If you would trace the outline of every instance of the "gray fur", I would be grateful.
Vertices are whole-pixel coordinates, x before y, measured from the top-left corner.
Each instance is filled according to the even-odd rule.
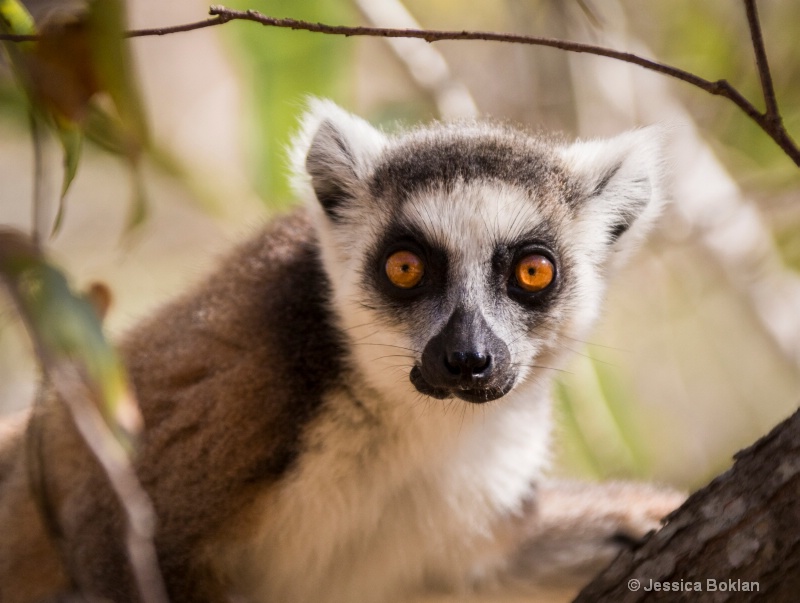
[[[553,141],[533,136],[504,126],[478,127],[474,124],[456,124],[440,124],[411,132],[398,139],[377,163],[370,179],[370,191],[377,198],[389,196],[400,201],[422,189],[449,186],[457,182],[483,182],[500,181],[526,189],[539,194],[555,192],[570,201],[578,195],[577,183],[567,172],[555,156]]]

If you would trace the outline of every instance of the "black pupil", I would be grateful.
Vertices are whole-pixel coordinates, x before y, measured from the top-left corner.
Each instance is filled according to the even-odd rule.
[[[409,264],[404,264],[400,267],[403,272],[407,272],[411,269],[410,268]]]
[[[533,267],[529,267],[528,272],[529,275],[532,276],[536,273],[536,269]]]

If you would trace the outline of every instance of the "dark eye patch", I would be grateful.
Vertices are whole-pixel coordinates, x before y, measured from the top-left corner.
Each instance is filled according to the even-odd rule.
[[[512,240],[500,242],[495,248],[491,259],[492,271],[490,282],[498,297],[509,298],[527,310],[540,314],[546,311],[553,303],[562,287],[565,269],[561,260],[556,232],[548,223],[544,222],[532,230],[524,233]],[[554,275],[551,283],[540,291],[528,291],[519,285],[515,272],[519,262],[532,255],[544,256],[554,267]]]
[[[448,286],[448,258],[444,249],[427,241],[421,232],[410,226],[402,224],[393,224],[370,251],[363,275],[365,283],[370,289],[377,291],[385,304],[394,310],[403,311],[409,310],[415,301],[445,296]],[[408,251],[419,257],[425,266],[424,275],[419,283],[411,288],[399,288],[391,282],[386,272],[386,260],[398,251]]]

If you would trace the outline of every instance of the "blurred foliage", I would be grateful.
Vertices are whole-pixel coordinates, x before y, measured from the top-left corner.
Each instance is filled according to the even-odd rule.
[[[122,36],[126,28],[125,6],[122,0],[93,0],[73,13],[37,25],[24,6],[16,0],[0,0],[0,32],[27,35],[37,34],[41,38],[35,42],[3,44],[14,72],[27,97],[27,107],[34,121],[33,129],[34,145],[40,145],[37,122],[48,124],[56,133],[63,149],[64,174],[59,207],[53,226],[54,234],[60,226],[63,215],[65,197],[78,169],[84,133],[88,124],[97,126],[98,120],[86,120],[89,114],[103,115],[99,123],[119,141],[118,148],[127,159],[133,172],[137,172],[140,153],[148,141],[145,120],[136,82],[131,70],[130,51]],[[134,227],[144,216],[145,200],[141,186],[136,186],[129,224]],[[100,94],[106,94],[109,101],[102,106],[95,102]],[[34,199],[33,204],[42,204],[42,199]]]
[[[23,5],[15,0],[0,0],[0,32],[39,36],[38,41],[3,44],[20,88],[25,92],[25,105],[30,117],[35,156],[33,204],[36,210],[44,201],[40,191],[44,190],[40,127],[45,124],[54,131],[62,146],[64,172],[58,211],[52,227],[54,234],[59,228],[64,212],[64,200],[78,169],[84,134],[89,113],[104,116],[106,126],[116,137],[133,173],[137,173],[139,157],[148,139],[142,106],[131,68],[130,51],[122,36],[126,28],[125,6],[122,0],[94,0],[70,14],[38,24]],[[4,280],[28,329],[43,371],[57,389],[65,379],[70,387],[85,387],[117,441],[129,452],[133,449],[138,412],[121,359],[102,333],[101,320],[90,301],[72,292],[63,273],[45,260],[36,242],[39,224],[33,223],[33,242],[12,230],[0,230],[0,278]],[[144,199],[140,187],[136,187],[129,225],[134,226],[144,217]],[[89,402],[75,390],[73,394],[77,408]],[[64,371],[77,373],[82,384],[75,383]],[[97,103],[100,94],[106,97],[104,106]]]
[[[23,235],[15,231],[0,229],[0,281],[7,285],[35,343],[36,351],[45,373],[55,381],[54,373],[65,364],[73,364],[84,378],[86,387],[92,393],[101,414],[119,443],[130,452],[133,448],[135,433],[139,426],[138,421],[130,422],[138,413],[121,358],[104,337],[98,310],[87,297],[75,294],[71,289],[64,274],[44,258],[37,247]],[[75,404],[85,404],[90,402],[82,399]]]
[[[352,60],[353,46],[343,38],[275,28],[266,28],[249,23],[227,25],[223,34],[236,51],[236,63],[248,93],[254,119],[247,126],[246,141],[249,152],[249,169],[254,186],[267,204],[284,207],[291,200],[286,175],[286,158],[285,149],[297,127],[297,118],[308,96],[317,96],[330,98],[348,105],[348,91],[352,89]],[[354,14],[351,4],[345,0],[309,0],[299,3],[288,0],[273,0],[263,7],[261,2],[250,0],[236,0],[227,4],[230,8],[259,10],[275,16],[330,23],[353,22]]]
[[[732,3],[727,0],[676,0],[648,3],[648,10],[640,10],[629,0],[630,30],[639,32],[641,39],[647,40],[655,57],[711,80],[727,79],[759,108],[763,109],[764,105],[744,8],[741,3]],[[800,179],[797,168],[774,142],[735,106],[723,100],[710,98],[704,93],[685,86],[675,86],[677,90],[698,114],[705,128],[714,132],[714,139],[735,173],[746,173],[753,187],[772,190],[798,185]],[[800,137],[800,57],[797,52],[797,29],[786,25],[800,23],[800,2],[764,2],[757,4],[778,102],[787,128],[796,137]]]

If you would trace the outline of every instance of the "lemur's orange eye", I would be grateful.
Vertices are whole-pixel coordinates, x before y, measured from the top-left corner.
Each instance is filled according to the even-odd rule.
[[[390,281],[394,286],[405,289],[409,289],[414,287],[419,284],[424,274],[424,263],[417,255],[409,251],[404,250],[395,252],[388,257],[385,267],[386,273]]]
[[[517,264],[515,270],[515,275],[517,283],[522,289],[528,292],[535,292],[543,290],[553,281],[555,273],[555,269],[552,262],[545,256],[538,254],[533,254],[523,257]]]

